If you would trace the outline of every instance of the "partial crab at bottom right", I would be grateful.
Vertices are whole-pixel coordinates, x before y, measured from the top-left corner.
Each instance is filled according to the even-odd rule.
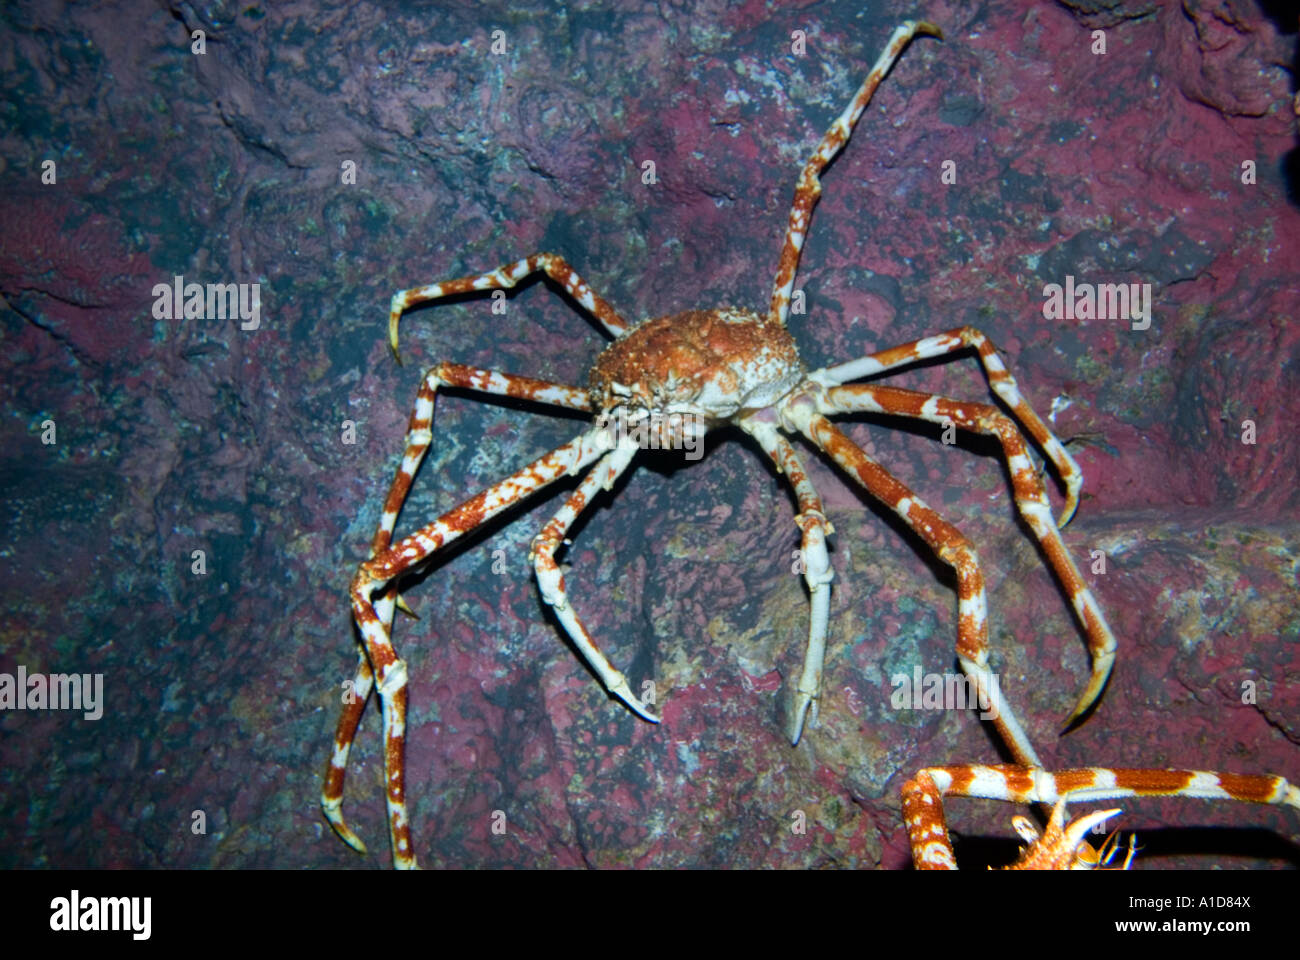
[[[956,765],[922,769],[901,788],[902,804],[914,866],[919,870],[952,870],[959,869],[944,814],[943,798],[956,796],[1053,805],[1046,827],[1040,830],[1027,817],[1015,816],[1012,822],[1017,833],[1026,843],[1017,860],[1005,869],[1077,870],[1131,867],[1139,848],[1133,835],[1125,848],[1116,832],[1109,835],[1098,850],[1087,841],[1089,833],[1123,811],[1118,808],[1094,811],[1066,823],[1066,802],[1093,802],[1135,797],[1186,797],[1217,801],[1238,801],[1300,808],[1300,789],[1284,778],[1270,775],[1243,775],[1184,769],[1128,769],[1093,767],[1051,773],[1041,768],[1006,765]]]

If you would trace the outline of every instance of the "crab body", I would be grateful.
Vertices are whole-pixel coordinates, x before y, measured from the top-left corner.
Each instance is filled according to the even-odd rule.
[[[773,405],[808,374],[785,325],[745,309],[723,308],[703,311],[689,311],[644,321],[623,337],[607,346],[597,359],[589,378],[592,404],[607,415],[631,414],[689,415],[702,418],[711,426],[728,421],[745,412]]]

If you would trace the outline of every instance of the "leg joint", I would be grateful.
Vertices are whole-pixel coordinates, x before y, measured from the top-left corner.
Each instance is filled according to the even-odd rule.
[[[530,561],[536,566],[542,558],[553,561],[554,554],[562,542],[562,536],[548,530],[544,529],[534,537],[531,542],[528,556]]]
[[[398,658],[381,670],[382,676],[378,678],[377,691],[381,697],[386,698],[406,687],[408,680],[407,666],[404,660]]]
[[[963,568],[972,568],[978,572],[979,566],[979,560],[977,552],[973,545],[953,526],[950,530],[949,539],[939,547],[938,553],[941,559],[956,569],[960,577],[964,573]]]

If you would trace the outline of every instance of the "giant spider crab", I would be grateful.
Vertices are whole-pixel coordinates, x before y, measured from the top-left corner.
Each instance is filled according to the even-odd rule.
[[[362,644],[353,691],[344,705],[322,794],[323,813],[340,837],[359,852],[366,847],[344,822],[341,807],[347,756],[369,693],[376,688],[382,706],[387,811],[394,866],[416,867],[406,807],[403,762],[408,670],[391,643],[399,578],[454,540],[557,479],[592,468],[533,542],[530,555],[543,598],[607,690],[648,722],[659,719],[602,653],[573,610],[555,554],[581,511],[630,467],[639,446],[624,432],[611,443],[609,423],[633,424],[658,447],[675,448],[718,426],[735,425],[752,436],[794,489],[803,571],[812,602],[804,666],[794,692],[788,735],[797,744],[806,722],[816,722],[833,575],[825,542],[832,528],[798,454],[781,431],[800,433],[906,524],[956,573],[958,600],[957,655],[1018,765],[1043,766],[988,668],[988,628],[984,582],[976,552],[960,532],[838,429],[827,417],[852,412],[887,413],[990,435],[1001,445],[1016,504],[1072,604],[1090,651],[1091,674],[1067,722],[1072,723],[1098,699],[1115,659],[1115,639],[1063,542],[1020,428],[994,405],[851,381],[891,371],[920,360],[974,350],[992,389],[1053,465],[1066,493],[1060,524],[1067,523],[1077,507],[1082,480],[1077,464],[1024,398],[990,340],[976,328],[962,327],[812,372],[802,363],[786,324],[799,256],[821,188],[819,176],[845,144],[878,85],[917,34],[942,35],[930,22],[910,21],[899,26],[848,106],[832,124],[799,174],[767,314],[735,308],[690,311],[629,324],[559,256],[542,252],[486,273],[400,291],[392,297],[388,333],[396,357],[399,318],[411,306],[466,292],[508,288],[540,270],[560,286],[615,339],[596,360],[586,389],[444,361],[427,372],[414,403],[402,461],[389,491],[370,552],[350,584],[351,603]],[[596,414],[594,426],[395,543],[391,541],[396,519],[431,440],[435,396],[442,386],[512,397]]]

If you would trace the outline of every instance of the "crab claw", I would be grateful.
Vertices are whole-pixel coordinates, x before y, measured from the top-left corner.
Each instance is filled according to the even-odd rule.
[[[1091,869],[1097,865],[1098,856],[1086,843],[1086,836],[1095,826],[1122,812],[1118,809],[1094,811],[1063,826],[1066,800],[1061,796],[1054,806],[1048,823],[1041,834],[1026,817],[1013,817],[1013,828],[1028,845],[1011,869],[1042,869],[1046,870]]]

